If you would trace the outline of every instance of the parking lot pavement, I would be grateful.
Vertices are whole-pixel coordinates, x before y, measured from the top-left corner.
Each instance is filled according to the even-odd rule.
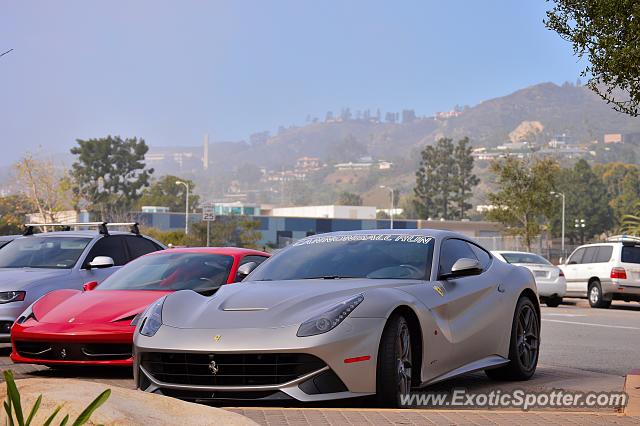
[[[294,425],[298,426],[311,425],[412,425],[450,425],[454,424],[475,425],[511,425],[515,424],[524,425],[599,425],[603,424],[618,425],[640,425],[640,418],[625,417],[614,413],[592,413],[542,412],[503,411],[435,410],[429,410],[341,409],[310,409],[244,408],[226,408],[229,410],[245,416],[261,425],[270,426]]]
[[[622,391],[625,374],[634,368],[640,368],[637,355],[640,351],[640,304],[617,302],[608,310],[591,309],[585,301],[569,300],[567,304],[557,308],[542,307],[542,345],[540,363],[534,379],[524,382],[490,382],[483,373],[473,373],[432,386],[427,390],[436,391],[447,391],[463,388],[471,392],[481,392],[500,389],[504,392],[517,389],[533,392],[555,389],[583,391]],[[400,411],[362,409],[356,401],[342,403],[339,410],[327,403],[323,408],[310,408],[294,407],[288,408],[260,407],[255,404],[231,409],[247,416],[261,424],[316,424],[316,420],[326,424],[348,424],[371,420],[375,423],[446,424],[463,422],[471,424],[483,424],[488,422],[487,413],[479,411],[405,410]],[[8,358],[9,348],[5,345],[0,351],[0,370],[12,369],[18,378],[29,377],[70,377],[99,382],[114,386],[133,388],[130,369],[101,369],[85,368],[73,370],[52,370],[45,367],[13,364]],[[547,422],[587,424],[586,418],[575,412],[569,418],[557,418],[547,409],[540,413],[528,413],[527,422]],[[599,409],[595,416],[606,416],[607,423],[634,424],[632,420],[616,417],[611,410]],[[522,422],[512,416],[520,416],[519,412],[507,413],[500,411],[501,422]]]

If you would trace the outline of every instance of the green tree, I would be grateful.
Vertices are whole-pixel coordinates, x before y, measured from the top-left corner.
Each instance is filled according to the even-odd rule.
[[[479,179],[473,174],[473,160],[468,138],[462,138],[455,146],[451,138],[440,138],[434,146],[426,146],[421,153],[421,161],[416,174],[416,184],[414,188],[414,202],[415,210],[419,217],[425,219],[429,218],[458,219],[464,218],[466,211],[471,207],[467,201],[470,197],[472,188],[479,183]]]
[[[23,225],[26,223],[26,215],[35,211],[35,208],[28,199],[20,195],[8,195],[10,196],[0,197],[0,235],[7,235],[21,233],[24,229]]]
[[[455,191],[452,200],[455,203],[458,214],[458,219],[462,220],[466,217],[466,213],[472,206],[467,201],[472,195],[473,188],[479,184],[480,180],[473,172],[474,163],[474,159],[471,154],[473,149],[469,144],[469,138],[466,137],[458,141],[454,151],[454,159],[456,168],[455,181]]]
[[[337,202],[338,205],[355,206],[361,206],[363,203],[362,197],[360,195],[346,191],[344,191],[339,194]]]
[[[504,224],[510,234],[522,237],[527,248],[531,250],[533,239],[541,233],[545,219],[551,215],[551,210],[554,206],[553,197],[550,193],[554,188],[554,179],[559,170],[559,165],[552,159],[540,159],[529,162],[513,157],[509,157],[500,161],[491,162],[490,170],[495,174],[498,191],[488,194],[488,199],[493,208],[486,213],[486,218]]]
[[[75,180],[74,193],[90,202],[90,209],[94,212],[99,212],[103,220],[109,219],[105,215],[129,211],[141,195],[142,189],[149,185],[149,179],[154,170],[145,168],[144,158],[149,148],[143,139],[133,138],[122,139],[118,136],[109,136],[101,139],[77,140],[78,146],[71,149],[71,153],[78,157],[72,166],[72,173]]]
[[[620,225],[623,217],[627,215],[636,213],[636,205],[640,199],[640,167],[634,164],[629,164],[616,162],[614,163],[602,164],[594,166],[594,171],[602,181],[606,187],[610,207],[612,208],[613,214],[614,225]]]
[[[571,168],[563,169],[559,172],[556,182],[556,191],[564,193],[566,202],[565,221],[566,236],[573,243],[595,236],[611,229],[613,225],[612,210],[608,203],[609,199],[607,192],[607,188],[601,179],[594,171],[585,159],[581,159]],[[554,207],[551,219],[553,233],[560,236],[561,222],[561,208],[557,202]],[[585,221],[585,227],[575,228],[575,219]]]
[[[640,101],[640,44],[637,39],[640,32],[640,6],[636,0],[550,0],[555,5],[547,12],[546,27],[557,32],[561,37],[572,43],[574,53],[580,57],[587,57],[587,64],[581,75],[589,78],[587,86],[605,100],[613,105],[614,109],[634,116],[638,116]]]
[[[176,184],[176,181],[181,181],[187,183],[190,189],[189,198],[190,209],[197,209],[199,202],[199,196],[193,193],[195,186],[194,182],[188,179],[181,178],[171,175],[164,175],[142,191],[142,195],[138,201],[138,206],[160,206],[167,207],[174,212],[182,212],[185,208],[185,195],[186,190],[185,186]]]
[[[259,230],[260,222],[247,217],[237,216],[224,216],[216,218],[218,219],[210,223],[210,246],[231,246],[249,248],[257,248],[257,243],[262,237]],[[206,246],[207,222],[197,222],[192,225],[189,237],[186,241],[187,245],[196,246]]]

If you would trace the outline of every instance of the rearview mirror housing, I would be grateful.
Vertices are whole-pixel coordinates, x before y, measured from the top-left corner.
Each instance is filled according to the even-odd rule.
[[[84,284],[83,285],[83,291],[90,291],[94,289],[98,286],[98,282],[96,281],[91,281]]]
[[[468,276],[477,275],[483,272],[483,268],[479,261],[475,259],[465,258],[461,258],[456,261],[452,267],[450,272],[446,273],[440,275],[440,279],[450,279],[463,277]]]
[[[113,267],[115,262],[114,261],[111,257],[107,256],[97,256],[87,265],[92,269],[97,269]]]
[[[236,277],[236,281],[241,281],[249,275],[258,265],[256,262],[248,262],[244,264],[239,266],[237,272]]]

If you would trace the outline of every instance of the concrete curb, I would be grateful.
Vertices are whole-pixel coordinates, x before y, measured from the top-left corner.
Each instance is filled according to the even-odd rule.
[[[178,424],[195,425],[204,425],[219,424],[235,426],[256,426],[255,422],[242,415],[221,409],[183,401],[168,397],[125,388],[87,381],[61,378],[49,379],[33,378],[16,380],[16,384],[20,392],[23,410],[28,413],[39,394],[43,395],[41,407],[33,423],[41,425],[59,404],[63,406],[55,424],[61,420],[66,414],[70,414],[70,424],[93,399],[106,389],[111,389],[111,396],[92,416],[88,425],[102,424],[106,426],[123,425],[174,425]],[[0,400],[6,399],[6,386],[2,385],[0,389]]]
[[[640,369],[634,369],[625,377],[624,390],[628,396],[628,401],[626,406],[624,409],[624,414],[628,416],[640,416]]]

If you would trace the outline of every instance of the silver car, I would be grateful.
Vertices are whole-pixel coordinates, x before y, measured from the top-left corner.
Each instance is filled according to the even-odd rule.
[[[95,230],[49,232],[33,234],[31,229],[27,227],[26,235],[17,237],[0,250],[0,342],[10,342],[10,328],[18,316],[37,299],[50,291],[63,288],[82,289],[85,283],[94,281],[99,283],[120,267],[129,261],[147,253],[163,249],[163,245],[147,237],[140,235],[136,225],[131,233],[107,230],[108,224],[100,223]]]
[[[499,259],[508,263],[524,267],[530,270],[534,277],[537,287],[540,301],[550,307],[558,307],[566,295],[567,287],[567,283],[564,272],[558,267],[550,263],[548,260],[541,256],[533,253],[516,251],[492,251],[491,253]]]
[[[288,399],[314,401],[374,395],[380,406],[400,406],[403,393],[468,372],[484,369],[490,378],[528,380],[536,370],[540,341],[540,314],[535,283],[529,270],[498,261],[486,250],[463,235],[446,231],[424,229],[418,230],[377,230],[322,234],[299,240],[260,265],[244,282],[223,287],[209,298],[192,291],[180,291],[160,299],[141,315],[134,337],[134,376],[138,389],[191,400],[242,399]]]

